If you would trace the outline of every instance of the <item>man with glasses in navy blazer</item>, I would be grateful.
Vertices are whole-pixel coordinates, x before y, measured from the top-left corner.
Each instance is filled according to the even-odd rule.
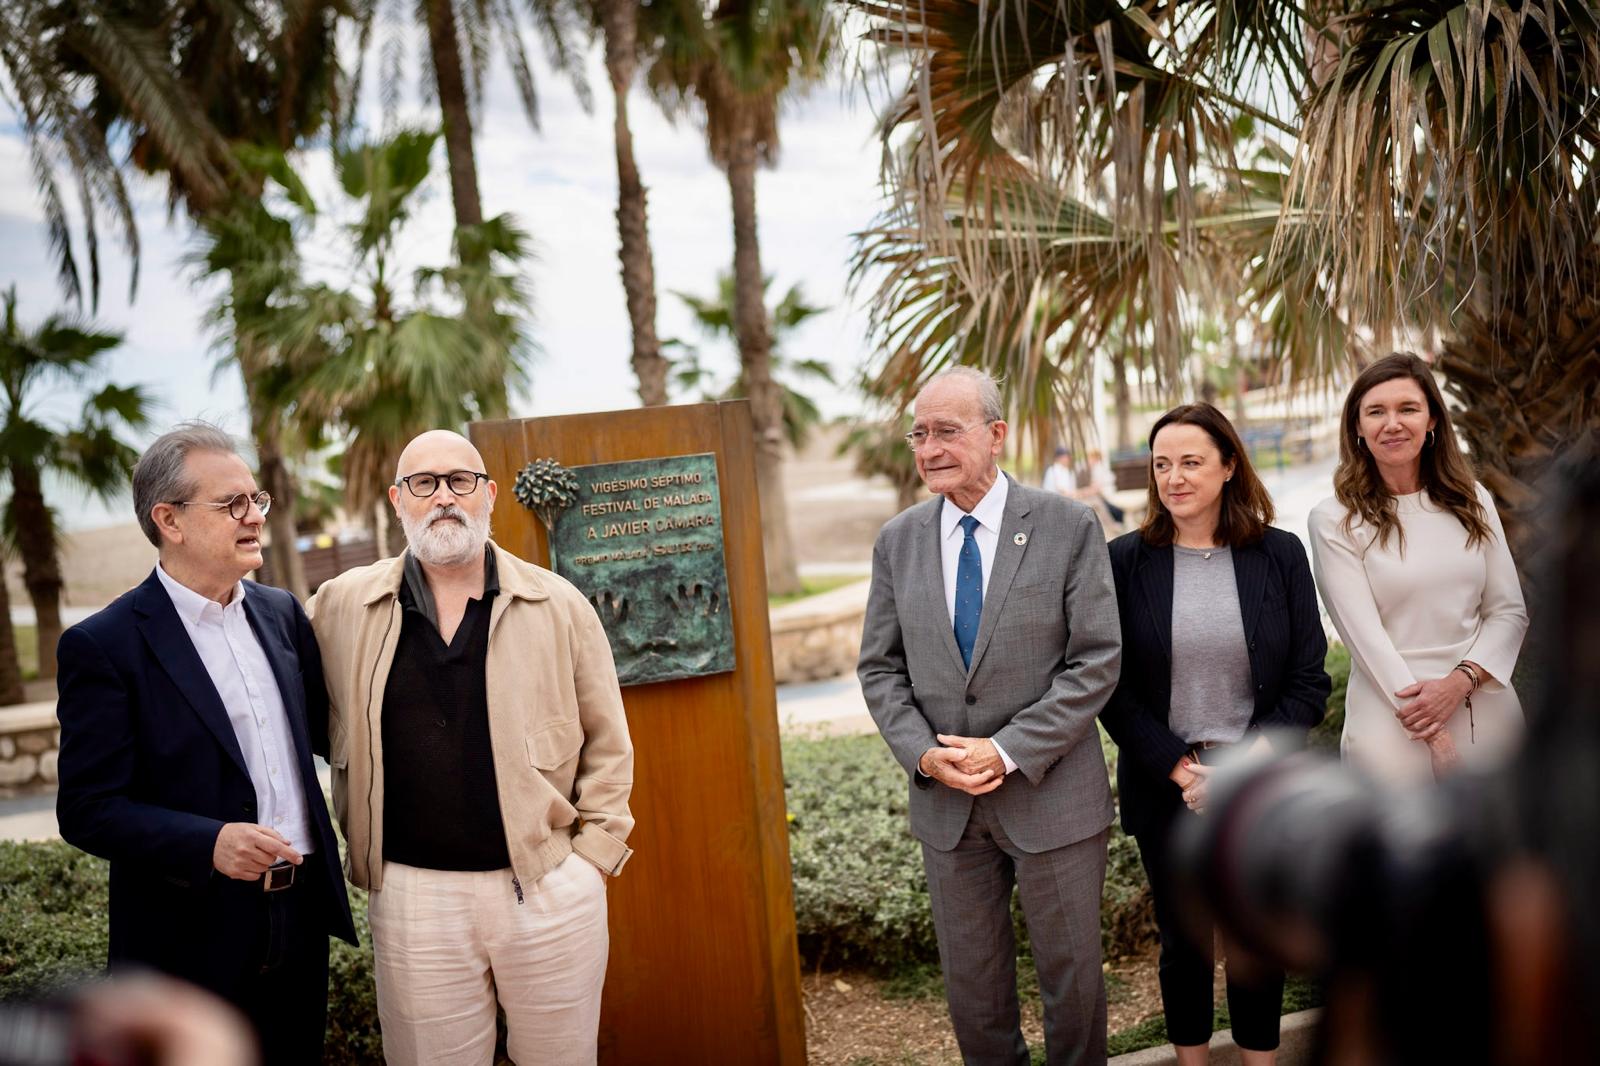
[[[262,564],[260,536],[270,502],[225,433],[191,422],[157,439],[141,458],[131,479],[138,524],[160,553],[156,569],[142,584],[61,636],[57,653],[61,741],[57,811],[63,838],[110,861],[110,967],[148,967],[192,981],[240,1007],[253,1024],[266,1063],[304,1064],[321,1061],[326,1015],[329,934],[355,942],[336,841],[314,767],[309,737],[325,730],[326,702],[317,645],[305,613],[290,593],[241,580]]]
[[[1113,806],[1095,719],[1116,685],[1121,649],[1118,613],[1105,541],[1094,513],[1082,503],[1016,483],[996,466],[1007,434],[995,381],[964,366],[934,376],[918,395],[910,441],[921,477],[938,498],[910,508],[884,526],[875,546],[858,675],[869,710],[908,778],[911,831],[921,841],[951,1018],[965,1063],[1026,1065],[1030,1058],[1020,1027],[1011,906],[1013,884],[1019,889],[1043,999],[1047,1063],[1083,1066],[1106,1061],[1106,1011],[1098,917]]]

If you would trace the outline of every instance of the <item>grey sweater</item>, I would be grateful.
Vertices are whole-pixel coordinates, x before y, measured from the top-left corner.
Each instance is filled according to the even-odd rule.
[[[1187,743],[1209,742],[1232,743],[1240,739],[1248,727],[1254,708],[1251,670],[1245,638],[1231,551],[1226,547],[1204,551],[1174,546],[1174,589],[1171,642],[1172,658],[1170,729]]]

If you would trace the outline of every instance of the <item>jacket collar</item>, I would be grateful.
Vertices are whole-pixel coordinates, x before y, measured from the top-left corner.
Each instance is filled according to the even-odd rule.
[[[490,541],[500,593],[504,597],[538,601],[546,599],[550,596],[538,567],[519,558]],[[371,566],[361,577],[357,592],[364,606],[370,606],[387,598],[397,598],[405,573],[405,554]]]
[[[1170,658],[1171,622],[1175,590],[1173,550],[1171,546],[1151,546],[1140,537],[1134,572],[1166,654]],[[1263,541],[1234,548],[1232,558],[1243,630],[1247,642],[1252,640],[1261,612],[1269,565]]]
[[[187,632],[171,597],[153,569],[151,573],[134,592],[133,607],[141,619],[138,626],[155,659],[240,771],[248,778],[248,770],[227,710]]]

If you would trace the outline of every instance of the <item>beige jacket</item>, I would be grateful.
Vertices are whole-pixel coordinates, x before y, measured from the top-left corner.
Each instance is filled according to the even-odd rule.
[[[531,886],[574,850],[610,876],[619,873],[632,851],[624,844],[634,824],[628,805],[633,775],[633,754],[609,643],[591,604],[565,579],[494,546],[501,592],[492,604],[487,660],[488,722],[501,810],[514,875],[520,886]],[[329,698],[328,738],[335,813],[348,844],[345,871],[353,885],[370,890],[382,889],[384,766],[380,717],[386,683],[401,632],[403,561],[396,557],[345,573],[323,584],[307,606],[320,647]]]

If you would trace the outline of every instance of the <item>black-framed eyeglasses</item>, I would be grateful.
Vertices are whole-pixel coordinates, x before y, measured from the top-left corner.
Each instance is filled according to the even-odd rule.
[[[225,501],[166,501],[173,506],[197,506],[227,510],[230,517],[237,521],[243,521],[248,515],[250,507],[253,503],[264,517],[269,511],[272,504],[272,496],[264,490],[253,494],[239,493]]]
[[[930,439],[944,445],[949,445],[975,428],[991,425],[995,420],[984,420],[964,427],[950,426],[941,426],[931,430],[917,428],[903,435],[904,439],[913,451],[919,450],[927,444]]]
[[[397,478],[396,485],[404,484],[412,495],[421,498],[428,498],[435,494],[441,484],[447,485],[452,494],[459,497],[472,495],[476,490],[480,481],[490,480],[488,474],[466,470],[458,470],[446,473],[421,472]]]

